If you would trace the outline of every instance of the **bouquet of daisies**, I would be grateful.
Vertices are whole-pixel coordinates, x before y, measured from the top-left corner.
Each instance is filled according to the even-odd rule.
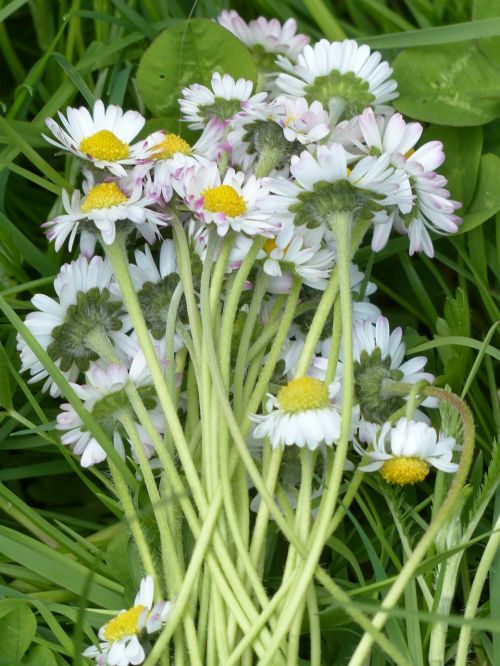
[[[54,295],[37,294],[17,341],[23,370],[61,403],[56,428],[82,467],[100,470],[112,489],[131,532],[143,579],[133,605],[106,622],[83,655],[99,665],[162,664],[298,664],[302,622],[309,622],[311,664],[321,664],[320,605],[336,601],[366,633],[349,663],[361,665],[375,640],[396,664],[409,662],[381,632],[388,615],[381,610],[371,621],[319,564],[324,547],[340,524],[367,474],[376,474],[378,484],[418,484],[436,469],[456,477],[445,500],[390,589],[383,608],[394,607],[457,499],[471,457],[472,431],[468,409],[455,395],[435,387],[424,357],[407,358],[401,328],[394,328],[371,299],[377,288],[355,263],[359,247],[382,251],[391,233],[407,235],[409,252],[433,256],[433,235],[456,233],[460,222],[443,177],[436,171],[445,159],[440,141],[419,144],[423,126],[406,120],[390,106],[398,91],[389,65],[379,54],[353,41],[308,43],[291,19],[283,25],[262,18],[247,24],[233,11],[223,12],[217,21],[248,45],[259,65],[258,83],[214,72],[210,88],[197,83],[185,88],[179,101],[179,115],[197,135],[195,143],[161,129],[139,140],[146,118],[98,99],[93,108],[70,108],[47,122],[47,140],[81,165],[81,178],[73,192],[62,191],[60,213],[42,225],[57,251],[79,249],[79,256],[62,267],[54,282]],[[270,585],[266,556],[271,538],[287,551],[279,581]],[[439,405],[449,402],[462,416],[463,428],[437,427]]]

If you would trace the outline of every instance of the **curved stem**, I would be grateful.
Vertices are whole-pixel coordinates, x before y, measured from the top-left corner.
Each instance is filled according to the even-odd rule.
[[[376,614],[372,621],[373,627],[378,630],[382,629],[388,618],[388,611],[396,605],[400,597],[435,538],[439,531],[454,508],[456,503],[460,498],[462,489],[465,483],[472,459],[474,444],[474,424],[472,414],[468,406],[459,397],[444,390],[434,387],[426,387],[421,391],[426,395],[447,401],[459,412],[463,425],[463,447],[459,467],[444,502],[436,513],[427,530],[416,546],[385,597],[380,611]],[[365,633],[349,662],[349,666],[362,666],[370,653],[373,643],[373,639],[369,634]],[[411,385],[406,385],[406,393],[411,389]],[[403,385],[401,385],[401,393],[403,393]]]

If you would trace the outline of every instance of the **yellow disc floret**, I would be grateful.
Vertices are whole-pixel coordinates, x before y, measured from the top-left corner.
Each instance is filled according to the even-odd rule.
[[[140,631],[139,622],[142,613],[146,608],[142,605],[137,605],[114,618],[104,625],[103,632],[105,640],[109,642],[113,642],[121,639],[127,636],[137,635]]]
[[[404,157],[408,159],[415,153],[415,151],[414,149],[410,149],[405,153]]]
[[[226,185],[222,185],[217,187],[204,190],[201,194],[204,198],[204,208],[210,212],[219,213],[223,213],[229,217],[237,217],[246,212],[246,204],[243,198],[232,186]]]
[[[309,377],[301,377],[291,381],[278,392],[277,398],[281,408],[287,412],[297,412],[309,410],[325,408],[330,404],[327,385],[323,382],[317,379]]]
[[[91,158],[97,160],[102,160],[111,162],[122,159],[126,159],[129,155],[129,146],[120,140],[114,133],[109,130],[101,130],[82,140],[79,145],[79,150],[87,155]]]
[[[412,484],[423,481],[429,473],[429,464],[423,459],[415,457],[395,457],[385,462],[379,471],[386,482],[396,484],[403,485]]]
[[[277,245],[274,238],[269,238],[264,242],[263,247],[263,249],[269,256],[273,250],[277,248]]]
[[[89,191],[81,206],[81,210],[86,213],[92,210],[107,208],[122,204],[128,201],[128,197],[121,191],[115,182],[109,182],[96,185]]]
[[[190,155],[192,151],[191,146],[186,141],[176,134],[170,133],[166,135],[164,140],[152,148],[153,152],[153,157],[156,159],[169,159],[176,153],[180,153],[186,155]]]

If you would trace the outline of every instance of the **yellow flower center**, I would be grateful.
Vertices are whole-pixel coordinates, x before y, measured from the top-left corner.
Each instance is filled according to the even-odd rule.
[[[156,159],[169,159],[176,153],[181,153],[185,155],[190,155],[192,150],[190,144],[176,134],[171,133],[166,135],[163,141],[153,147],[154,151],[153,156]]]
[[[246,212],[246,205],[243,198],[232,186],[226,185],[222,185],[217,187],[204,190],[201,194],[204,198],[204,208],[210,212],[219,213],[223,213],[227,216],[232,217],[237,217]]]
[[[269,256],[271,253],[277,246],[275,239],[271,238],[265,241],[263,247],[263,249]]]
[[[113,642],[132,635],[139,633],[139,619],[145,607],[142,605],[137,605],[114,618],[104,625],[104,637],[106,641]]]
[[[317,379],[309,377],[301,377],[291,381],[278,392],[277,398],[281,408],[287,412],[298,412],[308,410],[324,408],[330,404],[327,385],[323,382]]]
[[[115,182],[109,182],[96,185],[90,190],[81,206],[81,210],[86,213],[92,210],[98,209],[109,208],[116,205],[122,204],[128,201],[128,197],[121,191]]]
[[[97,160],[114,161],[127,158],[129,155],[129,146],[123,142],[112,132],[108,130],[101,130],[82,140],[79,146],[80,151]]]
[[[380,472],[386,482],[401,485],[413,484],[424,480],[428,474],[430,469],[428,464],[424,459],[413,457],[396,457],[384,462]]]

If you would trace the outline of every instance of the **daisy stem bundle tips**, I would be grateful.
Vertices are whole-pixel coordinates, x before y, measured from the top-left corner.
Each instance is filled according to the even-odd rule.
[[[115,579],[123,588],[123,608],[102,608],[113,616],[100,627],[90,622],[83,657],[96,665],[162,664],[291,666],[307,661],[315,666],[333,661],[323,639],[323,622],[333,606],[346,615],[352,637],[341,662],[362,666],[373,649],[390,663],[413,664],[410,647],[385,630],[386,622],[457,503],[466,481],[475,441],[471,411],[459,397],[435,385],[425,357],[407,354],[404,329],[384,317],[373,296],[377,288],[356,262],[383,249],[394,231],[406,238],[410,256],[419,251],[433,258],[435,236],[456,233],[461,221],[438,168],[444,160],[442,143],[434,140],[417,147],[423,127],[407,121],[390,106],[398,91],[389,65],[379,54],[351,40],[310,44],[291,19],[283,25],[261,18],[247,25],[235,12],[223,12],[217,22],[246,43],[256,60],[259,83],[214,72],[209,86],[195,81],[182,89],[178,111],[190,129],[189,138],[161,129],[139,140],[146,118],[99,99],[92,108],[69,108],[47,123],[47,140],[82,166],[77,189],[61,193],[64,212],[42,225],[57,251],[81,252],[62,266],[50,293],[37,294],[23,323],[1,296],[0,305],[17,330],[21,370],[59,405],[56,426],[61,442],[99,488],[131,534],[107,547],[120,555]],[[380,608],[372,614],[358,600],[357,585],[371,574],[358,565],[352,527],[369,542],[359,517],[372,504],[371,492],[379,505],[392,507],[412,537],[380,559],[374,547]],[[432,496],[437,470],[451,480],[445,499],[432,513],[426,498]],[[461,418],[444,417],[445,403],[451,405]],[[100,609],[90,596],[83,615]],[[438,593],[428,580],[426,601]],[[461,633],[461,655],[471,634]]]

